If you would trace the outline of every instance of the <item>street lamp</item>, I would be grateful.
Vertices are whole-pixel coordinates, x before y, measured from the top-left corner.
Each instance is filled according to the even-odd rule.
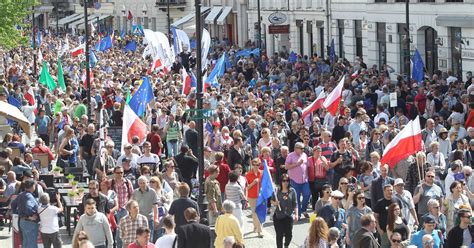
[[[260,51],[260,55],[262,55],[262,43],[261,25],[261,21],[260,4],[260,0],[257,0],[257,7],[258,23],[258,47]]]
[[[171,23],[169,22],[171,22],[170,15],[170,0],[167,0],[167,28],[168,34],[168,38],[171,42],[171,34],[170,27]],[[196,27],[197,29],[197,26]]]
[[[201,41],[202,37],[201,16],[201,0],[195,0],[195,10],[196,32],[196,69],[197,85],[196,89],[197,111],[198,118],[196,119],[196,123],[198,135],[198,144],[197,142],[198,150],[198,159],[199,173],[198,177],[199,185],[199,193],[198,202],[201,213],[200,212],[201,217],[206,217],[207,209],[207,205],[206,196],[204,188],[204,147],[203,136],[204,132],[203,127],[203,114],[202,110],[203,106],[203,94],[202,90],[203,86],[202,75],[202,62],[201,58],[202,48]]]
[[[406,43],[404,61],[405,59],[405,66],[407,73],[407,75],[408,83],[412,82],[411,81],[411,77],[410,58],[410,41],[409,14],[409,6],[410,0],[407,0],[405,1],[406,5],[406,30],[405,28],[406,33],[406,37],[405,41]]]
[[[143,29],[145,26],[145,17],[147,13],[147,8],[146,4],[144,4],[142,9],[143,17],[142,16]]]
[[[91,91],[90,71],[90,67],[89,62],[90,64],[89,58],[90,60],[89,53],[90,55],[89,46],[89,36],[88,15],[88,4],[91,0],[82,0],[83,2],[84,11],[85,29],[85,53],[86,59],[85,57],[86,78],[87,93],[88,103],[88,110],[90,111],[87,111],[89,121],[92,122],[91,114],[92,110],[91,106],[91,94],[90,89]]]
[[[123,16],[125,17],[126,15],[126,8],[124,4],[122,6],[122,10],[121,11]],[[125,26],[124,24],[126,30],[127,28],[127,17],[125,20]]]
[[[35,19],[34,6],[32,6],[32,31],[33,53],[33,74],[35,77],[36,79],[37,71],[37,61],[36,46],[35,23]]]

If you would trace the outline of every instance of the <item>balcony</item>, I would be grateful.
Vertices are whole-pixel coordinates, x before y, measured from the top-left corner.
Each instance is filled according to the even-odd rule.
[[[162,11],[167,11],[168,1],[169,3],[170,10],[171,9],[178,9],[182,11],[184,11],[184,9],[186,6],[186,0],[156,0],[155,5],[155,7],[157,7]]]

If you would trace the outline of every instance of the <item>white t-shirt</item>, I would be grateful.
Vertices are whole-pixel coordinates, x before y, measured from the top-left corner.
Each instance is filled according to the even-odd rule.
[[[40,232],[43,233],[50,234],[54,233],[59,232],[58,216],[59,210],[56,206],[48,205],[44,211],[42,210],[46,207],[41,205],[38,209],[38,213],[40,213]]]
[[[161,248],[172,248],[173,246],[174,241],[176,237],[176,234],[174,233],[172,234],[166,234],[161,237],[156,241],[155,246]],[[177,248],[177,245],[176,246]]]

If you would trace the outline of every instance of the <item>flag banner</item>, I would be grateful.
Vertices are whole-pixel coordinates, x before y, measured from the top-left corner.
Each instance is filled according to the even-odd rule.
[[[257,200],[256,207],[255,211],[261,224],[263,224],[265,221],[267,214],[267,202],[268,200],[272,195],[274,191],[273,184],[270,172],[268,168],[267,160],[263,160],[264,167],[262,176],[261,178],[259,194]]]

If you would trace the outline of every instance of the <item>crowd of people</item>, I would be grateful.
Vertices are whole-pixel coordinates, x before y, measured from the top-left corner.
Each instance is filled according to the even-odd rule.
[[[36,233],[40,233],[44,247],[61,247],[58,216],[63,210],[59,195],[48,195],[46,186],[38,177],[43,172],[33,158],[33,154],[47,154],[56,167],[83,167],[91,177],[81,204],[73,238],[73,247],[245,247],[243,229],[246,209],[252,210],[252,224],[257,237],[263,238],[264,230],[255,211],[264,169],[268,168],[276,191],[268,201],[268,208],[276,233],[275,242],[267,247],[289,247],[292,241],[293,223],[311,221],[304,247],[439,247],[472,247],[474,231],[471,221],[474,185],[474,127],[465,125],[470,109],[469,95],[472,90],[472,72],[464,79],[447,72],[436,71],[420,83],[397,75],[389,65],[367,67],[362,58],[330,60],[318,54],[293,56],[285,53],[265,54],[236,57],[239,48],[213,43],[208,60],[210,69],[224,51],[229,55],[229,64],[217,84],[206,84],[202,107],[212,113],[204,122],[204,147],[198,147],[197,125],[186,110],[196,108],[197,93],[182,94],[182,70],[196,71],[195,51],[179,53],[169,71],[149,69],[153,59],[142,55],[145,47],[140,36],[115,37],[113,48],[96,54],[99,60],[91,70],[92,81],[89,90],[84,83],[85,68],[81,64],[83,57],[74,57],[63,47],[77,47],[84,37],[71,35],[56,36],[44,33],[41,45],[35,51],[25,46],[6,51],[1,49],[0,84],[0,100],[9,102],[15,98],[38,138],[31,140],[17,128],[4,136],[0,153],[0,168],[3,206],[9,206],[18,215],[23,247],[37,247]],[[148,77],[153,89],[153,100],[147,105],[143,121],[148,125],[145,141],[133,136],[131,142],[117,146],[107,132],[108,128],[122,126],[123,110],[127,96],[138,91],[143,76]],[[385,147],[409,121],[418,116],[422,126],[423,150],[403,159],[394,166],[380,163]],[[39,72],[34,73],[33,58],[39,52],[41,62],[45,62],[54,78],[58,71],[57,60],[60,55],[67,88],[63,91],[58,87],[52,91],[38,81]],[[323,92],[330,93],[345,75],[341,102],[335,116],[323,107],[303,116],[303,110]],[[207,212],[201,210],[193,193],[200,180],[204,180]],[[201,149],[204,157],[204,178],[199,178],[198,157]],[[123,52],[123,47],[133,39],[139,44],[136,51]],[[19,148],[20,154],[12,157],[13,148]],[[26,96],[34,94],[34,105]],[[389,97],[396,93],[396,102]],[[86,96],[90,89],[91,102]]]

